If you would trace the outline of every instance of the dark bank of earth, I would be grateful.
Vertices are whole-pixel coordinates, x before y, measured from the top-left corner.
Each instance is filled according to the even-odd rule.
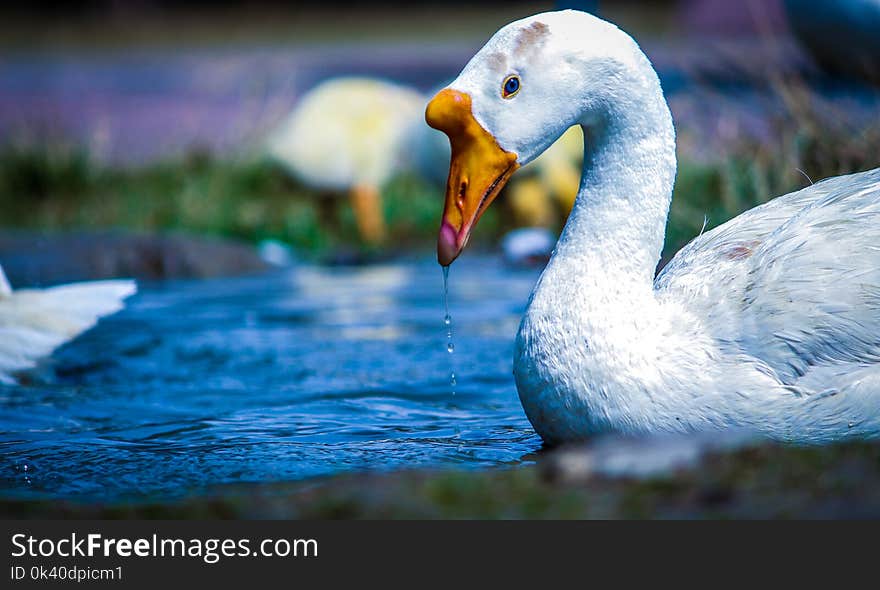
[[[880,444],[860,442],[821,447],[799,448],[765,443],[736,451],[709,453],[694,467],[643,480],[598,476],[564,477],[557,468],[559,451],[542,456],[536,465],[478,472],[410,471],[386,474],[345,475],[297,483],[265,485],[244,485],[225,488],[203,497],[156,503],[81,504],[66,502],[5,500],[0,503],[0,516],[7,518],[293,518],[302,519],[357,518],[369,519],[448,518],[872,518],[880,516]]]
[[[17,288],[86,280],[118,278],[131,278],[149,280],[224,277],[265,271],[268,267],[252,246],[235,240],[198,237],[181,234],[152,235],[118,231],[53,233],[11,230],[0,230],[0,263],[13,286]]]

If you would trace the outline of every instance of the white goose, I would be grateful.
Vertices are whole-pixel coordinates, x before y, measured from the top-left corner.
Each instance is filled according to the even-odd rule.
[[[15,384],[14,374],[33,368],[41,358],[49,355],[59,346],[94,326],[100,317],[116,312],[123,307],[123,301],[137,290],[133,280],[114,280],[83,282],[57,286],[45,289],[24,289],[13,292],[0,266],[0,384]]]
[[[513,172],[537,156],[571,125],[580,123],[587,137],[583,173],[577,200],[552,257],[533,292],[516,341],[514,371],[521,402],[536,431],[549,442],[579,439],[598,433],[688,432],[718,428],[747,428],[778,439],[810,443],[880,435],[880,169],[834,178],[766,203],[696,238],[655,278],[676,169],[674,128],[655,70],[634,41],[613,25],[579,11],[562,11],[522,19],[501,29],[426,109],[427,123],[449,135],[453,153],[438,247],[438,262],[447,266],[461,253],[474,224]]]

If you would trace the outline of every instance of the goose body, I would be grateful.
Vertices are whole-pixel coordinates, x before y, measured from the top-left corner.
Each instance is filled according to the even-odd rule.
[[[15,382],[15,374],[34,368],[40,359],[49,355],[61,345],[94,326],[100,317],[116,312],[122,308],[124,299],[136,292],[135,282],[128,280],[113,280],[76,283],[41,289],[25,289],[13,291],[0,267],[0,384],[10,384]]]
[[[738,428],[783,440],[811,443],[880,435],[880,169],[830,179],[767,202],[694,239],[656,276],[676,168],[674,127],[656,73],[636,43],[613,25],[579,11],[538,14],[502,28],[427,108],[427,121],[449,135],[454,154],[437,252],[440,264],[449,264],[460,254],[476,221],[514,169],[530,161],[572,124],[582,125],[587,140],[578,197],[553,254],[533,292],[516,338],[514,372],[521,403],[537,432],[548,442],[575,440],[606,432],[637,434]],[[510,97],[502,83],[516,75],[518,91]]]

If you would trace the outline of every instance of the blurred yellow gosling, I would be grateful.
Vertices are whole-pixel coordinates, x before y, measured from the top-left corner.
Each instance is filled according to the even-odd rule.
[[[301,182],[315,189],[330,192],[348,193],[361,238],[371,246],[381,243],[385,235],[385,227],[381,193],[383,187],[393,176],[407,165],[403,139],[413,120],[422,116],[425,99],[419,92],[383,80],[355,77],[342,77],[323,82],[302,97],[293,111],[269,140],[269,153]]]
[[[549,196],[549,192],[541,177],[537,175],[529,175],[516,179],[512,179],[506,194],[506,202],[512,213],[513,222],[516,227],[552,227],[556,221],[556,210]]]
[[[572,209],[579,188],[584,146],[583,132],[580,126],[572,126],[541,155],[517,172],[511,179],[507,194],[507,201],[512,211],[515,222],[518,227],[551,227],[555,225],[559,213],[563,223]]]
[[[579,189],[584,148],[584,138],[582,128],[577,125],[570,128],[540,156],[525,168],[536,167],[543,183],[550,195],[557,203],[563,215],[563,220],[567,218],[572,208]]]

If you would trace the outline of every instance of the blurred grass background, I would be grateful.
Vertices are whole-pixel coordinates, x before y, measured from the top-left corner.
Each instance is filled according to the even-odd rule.
[[[32,230],[127,229],[147,232],[180,231],[220,237],[232,237],[255,243],[269,239],[287,242],[299,252],[319,259],[338,248],[368,248],[359,241],[353,213],[344,200],[334,199],[298,184],[269,159],[256,157],[238,160],[218,159],[206,153],[189,153],[185,157],[132,168],[97,165],[87,153],[75,147],[46,146],[36,149],[8,148],[0,153],[0,209],[4,210],[3,225]],[[424,242],[437,228],[442,198],[440,189],[411,174],[396,176],[384,191],[384,205],[389,233],[386,243],[427,250],[431,246]],[[499,225],[494,211],[481,224],[487,234],[495,236]]]
[[[180,158],[134,167],[106,166],[94,161],[85,150],[74,145],[56,144],[29,148],[5,147],[0,153],[0,208],[5,226],[38,230],[60,230],[122,228],[149,232],[178,231],[241,239],[255,243],[269,238],[290,243],[295,250],[319,258],[340,247],[361,248],[352,212],[344,200],[328,198],[295,182],[273,161],[262,157],[220,159],[207,152],[193,151]],[[875,167],[880,153],[880,123],[852,128],[843,118],[832,121],[820,118],[812,107],[813,95],[801,95],[799,108],[772,122],[777,142],[769,144],[747,139],[727,147],[724,156],[707,162],[680,152],[678,175],[667,232],[666,256],[671,255],[703,229],[704,219],[710,228],[776,195],[784,194],[826,177]],[[383,193],[391,247],[431,250],[442,203],[442,189],[412,174],[396,176]],[[475,242],[488,246],[511,228],[502,207],[491,208],[480,224]]]

